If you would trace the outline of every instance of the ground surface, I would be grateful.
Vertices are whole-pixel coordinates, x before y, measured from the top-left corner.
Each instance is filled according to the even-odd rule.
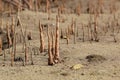
[[[70,44],[68,45],[66,44],[66,40],[60,40],[60,52],[61,58],[63,62],[59,64],[57,64],[53,66],[48,66],[47,63],[48,56],[44,53],[37,55],[33,55],[33,57],[34,65],[30,65],[30,59],[28,65],[24,66],[22,66],[22,62],[15,62],[15,66],[14,67],[10,67],[10,54],[8,53],[6,53],[6,59],[5,63],[3,60],[3,56],[1,56],[1,60],[0,73],[0,79],[3,80],[67,80],[92,80],[119,80],[120,78],[120,53],[120,46],[119,42],[115,43],[113,41],[112,37],[103,37],[106,39],[103,39],[101,38],[100,42],[93,42],[91,43],[88,41],[82,42],[79,38],[83,38],[82,37],[80,32],[78,39],[77,37],[77,43],[73,45],[73,41],[72,37],[70,40]],[[20,12],[20,16],[23,27],[27,26],[27,33],[31,32],[33,40],[29,41],[31,46],[36,48],[39,49],[39,39],[38,20],[40,19],[42,24],[47,24],[49,23],[53,25],[55,24],[55,15],[57,14],[52,14],[52,20],[50,21],[49,22],[46,18],[47,15],[44,13],[36,13],[29,11],[25,11],[21,13]],[[65,23],[60,23],[60,28],[62,28],[64,29],[70,24],[72,17],[77,18],[77,24],[79,24],[80,20],[78,19],[82,19],[82,22],[87,23],[87,17],[88,15],[83,14],[81,15],[83,16],[79,17],[74,14],[69,15],[63,16],[63,17],[67,19]],[[93,62],[89,63],[86,59],[86,56],[91,55],[93,54],[97,54],[102,56],[107,59],[106,60],[102,62]],[[17,57],[22,57],[24,56],[22,48],[22,46],[19,42],[17,45]],[[72,70],[71,67],[77,64],[81,64],[85,67],[78,69],[80,70]],[[46,44],[46,50],[47,48],[47,38],[45,38]],[[65,16],[69,16],[68,18]],[[50,26],[53,27],[55,26]],[[35,20],[35,24],[34,22]]]
[[[34,55],[33,54],[33,59],[34,65],[31,65],[31,60],[30,55],[31,53],[29,51],[29,60],[28,65],[22,67],[23,63],[21,62],[15,62],[15,66],[13,67],[10,66],[10,56],[9,49],[6,49],[6,60],[4,61],[3,59],[4,55],[0,56],[0,80],[120,80],[120,42],[120,34],[116,34],[118,35],[116,36],[117,42],[115,43],[113,38],[111,35],[113,34],[112,31],[109,31],[105,34],[102,27],[107,25],[105,24],[113,19],[112,17],[113,15],[108,14],[104,14],[100,15],[99,26],[98,31],[99,29],[99,37],[100,41],[98,42],[91,42],[91,44],[88,40],[87,28],[85,26],[85,42],[82,42],[82,37],[83,39],[82,33],[81,24],[87,25],[88,24],[89,16],[88,14],[80,14],[82,15],[78,16],[75,14],[69,14],[61,15],[61,19],[65,20],[65,22],[61,22],[60,25],[60,30],[61,28],[64,30],[69,26],[71,25],[72,18],[76,19],[77,23],[76,21],[79,31],[79,35],[76,39],[76,44],[74,44],[73,40],[73,36],[71,36],[69,45],[66,44],[66,40],[64,39],[60,39],[60,54],[62,62],[53,66],[48,66],[48,58],[47,51],[44,53],[40,53],[38,52],[40,43],[39,42],[39,30],[38,26],[39,24],[39,20],[40,20],[42,24],[50,24],[51,29],[55,28],[56,22],[56,13],[51,14],[51,20],[47,20],[47,15],[46,13],[38,12],[34,12],[26,10],[24,11],[19,13],[23,29],[25,30],[25,27],[28,35],[30,31],[32,35],[32,40],[27,42],[28,47],[32,50],[34,49],[37,52],[31,51]],[[20,44],[19,37],[21,34],[19,25],[16,29],[17,33],[18,33],[17,38],[18,39],[17,46],[17,52],[16,57],[20,57],[24,60],[23,46],[21,42]],[[98,59],[98,61],[88,62],[85,56],[92,55],[94,54],[96,55],[100,55],[106,59],[102,61],[99,61],[102,59]],[[70,68],[75,65],[77,64],[81,64],[84,66],[78,70],[74,70]],[[4,27],[6,23],[7,22],[11,23],[11,17],[3,17],[4,23],[3,22]],[[47,37],[45,33],[45,47],[47,50]],[[120,21],[120,16],[119,11],[117,14],[118,22]],[[69,2],[68,6],[73,4]],[[46,31],[46,28],[43,30]],[[117,28],[116,31],[118,30]]]

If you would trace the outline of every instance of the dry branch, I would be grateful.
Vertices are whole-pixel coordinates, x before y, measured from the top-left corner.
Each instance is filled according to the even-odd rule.
[[[74,19],[72,18],[71,30],[71,33],[73,36],[75,29]]]
[[[60,17],[56,16],[56,31],[55,44],[55,54],[54,59],[55,63],[59,63],[60,61],[59,48],[59,18]]]
[[[38,9],[38,0],[36,0],[35,3],[35,10],[37,13]]]
[[[52,44],[52,49],[51,49],[53,57],[55,56],[55,43],[54,39],[55,41],[54,31],[51,32]]]
[[[26,45],[25,48],[25,66],[28,62],[28,49]]]
[[[33,56],[32,49],[30,49],[31,51],[31,65],[34,65]]]
[[[67,46],[69,43],[69,33],[67,28],[66,30],[66,36]]]
[[[82,23],[82,34],[83,38],[82,39],[84,43],[85,40],[85,35],[84,37],[85,34],[84,29],[84,25]]]
[[[100,41],[99,40],[98,38],[98,34],[97,25],[98,27],[97,20],[97,16],[94,16],[94,37],[96,42]]]
[[[76,44],[76,21],[74,21],[74,44]]]
[[[0,0],[0,11],[3,11],[3,6],[2,3],[3,5],[2,0]]]
[[[6,26],[7,32],[7,36],[8,42],[8,46],[9,48],[12,44],[12,41],[10,36],[10,32],[8,22]]]
[[[4,2],[6,2],[18,8],[19,10],[19,8],[22,9],[20,8],[24,6],[18,1],[16,0],[10,1],[12,0],[4,0]]]
[[[0,54],[2,51],[2,45],[3,47],[2,42],[2,38],[0,36]]]
[[[64,38],[62,27],[61,29],[61,33],[60,38],[63,39],[63,36]]]
[[[81,8],[79,3],[76,8],[76,13],[79,17],[81,13]]]
[[[45,50],[44,45],[44,41],[43,36],[44,38],[43,33],[43,29],[41,25],[41,22],[39,20],[39,26],[40,38],[40,51],[41,53],[44,52],[44,48]]]
[[[50,4],[49,0],[46,0],[46,13],[48,13],[50,8]]]
[[[47,30],[48,40],[48,54],[49,56],[48,61],[48,65],[53,65],[54,63],[53,59],[53,55],[51,51],[51,42],[50,37],[49,28],[49,26]]]
[[[11,66],[14,66],[14,54],[15,53],[11,52]]]

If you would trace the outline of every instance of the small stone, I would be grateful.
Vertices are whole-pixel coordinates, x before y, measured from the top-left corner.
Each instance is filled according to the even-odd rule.
[[[81,65],[83,64],[77,64],[73,66],[72,65],[71,69],[76,70],[80,69],[85,66]]]
[[[81,75],[86,75],[83,73],[81,73]]]
[[[70,74],[66,73],[61,73],[60,75],[64,76],[68,76]]]

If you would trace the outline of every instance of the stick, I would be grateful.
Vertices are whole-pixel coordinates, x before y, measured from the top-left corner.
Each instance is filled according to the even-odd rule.
[[[13,41],[14,45],[14,61],[16,57],[16,46],[17,48],[16,43],[16,34],[15,32],[14,39],[14,43]]]
[[[74,44],[76,44],[76,21],[74,21]]]
[[[11,66],[14,66],[14,54],[15,53],[11,52]]]
[[[38,7],[37,3],[38,5],[38,0],[36,0],[35,3],[35,9],[36,13],[38,11]]]
[[[26,45],[25,48],[25,66],[28,62],[28,49]]]
[[[60,38],[63,39],[63,31],[61,27],[61,34]]]
[[[12,44],[12,41],[11,40],[9,28],[8,24],[8,22],[6,27],[7,29],[7,36],[8,42],[8,46],[9,48]]]
[[[78,26],[76,26],[77,32],[76,36],[78,37],[79,35],[79,30]]]
[[[39,22],[39,26],[40,38],[40,51],[41,53],[44,52],[44,42],[43,35],[43,31],[40,20]]]
[[[80,16],[81,10],[80,4],[78,4],[76,8],[76,13],[79,17]]]
[[[49,29],[49,25],[47,30],[48,38],[48,57],[49,55],[48,61],[48,65],[53,65],[54,64],[53,59],[53,55],[51,51],[51,45],[50,38]]]
[[[83,43],[84,41],[84,27],[82,23],[82,27],[83,35]]]
[[[26,36],[27,34],[27,26],[25,29],[24,35],[25,37],[23,45],[24,45],[25,49],[25,66],[28,62],[28,54],[29,50],[27,46]]]
[[[94,27],[94,37],[96,42],[100,41],[99,40],[98,38],[97,25],[97,16],[94,16],[94,22],[95,20]]]
[[[69,43],[69,36],[68,29],[66,29],[66,36],[67,46]]]
[[[31,46],[30,45],[30,41],[29,43],[29,50],[31,54],[30,53],[31,61],[31,65],[34,65],[33,59],[33,55],[32,50],[33,50]]]
[[[56,33],[55,46],[55,54],[54,61],[55,63],[59,63],[60,61],[59,48],[59,18],[60,17],[56,16]]]
[[[55,56],[55,41],[54,40],[55,38],[53,30],[51,33],[52,41],[52,51],[51,49],[53,57]]]
[[[87,25],[87,29],[88,35],[88,41],[90,41],[90,32],[89,25]]]
[[[48,13],[49,8],[50,4],[49,0],[46,0],[46,13]]]
[[[93,41],[93,33],[91,21],[92,19],[92,15],[90,14],[89,26],[90,30],[90,38],[91,36],[90,42]]]
[[[74,19],[72,18],[71,30],[71,34],[75,35],[74,34],[74,26],[75,28],[74,23]]]
[[[50,14],[51,16],[51,10],[49,8],[48,13],[48,20],[52,19],[51,18]]]
[[[4,49],[4,55],[3,53],[4,60],[3,58],[5,64],[6,58],[6,51]]]
[[[0,54],[2,51],[2,45],[3,47],[2,43],[2,39],[0,35]]]

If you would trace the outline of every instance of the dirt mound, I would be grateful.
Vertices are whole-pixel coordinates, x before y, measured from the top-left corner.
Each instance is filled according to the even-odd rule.
[[[101,62],[102,62],[106,60],[106,58],[104,58],[104,57],[100,55],[93,54],[91,55],[86,56],[87,61],[91,63],[94,62],[98,62],[96,63]]]

